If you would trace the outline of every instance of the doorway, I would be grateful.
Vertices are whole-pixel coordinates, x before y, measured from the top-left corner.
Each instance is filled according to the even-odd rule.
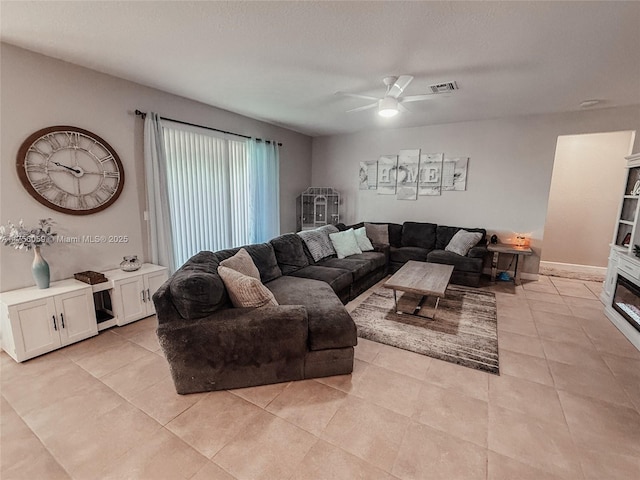
[[[543,240],[541,259],[541,271],[558,275],[580,277],[579,272],[591,273],[590,277],[604,275],[608,261],[609,250],[626,173],[626,162],[624,157],[631,153],[636,131],[618,131],[605,133],[559,136],[556,149]]]

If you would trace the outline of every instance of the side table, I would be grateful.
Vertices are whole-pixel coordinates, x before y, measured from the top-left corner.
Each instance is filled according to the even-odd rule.
[[[491,281],[495,282],[496,278],[499,255],[501,253],[514,255],[516,261],[514,271],[514,285],[520,285],[520,273],[518,270],[519,257],[524,256],[528,256],[533,254],[531,247],[523,247],[514,245],[497,243],[499,244],[489,244],[487,247],[489,252],[493,252],[491,276]]]

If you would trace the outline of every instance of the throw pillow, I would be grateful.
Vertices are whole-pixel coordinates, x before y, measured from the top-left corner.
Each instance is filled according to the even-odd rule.
[[[260,280],[260,273],[252,258],[244,248],[241,248],[235,255],[220,262],[220,265],[234,270],[243,274]]]
[[[371,242],[367,236],[365,227],[360,228],[356,229],[355,228],[354,233],[358,246],[362,252],[375,250]]]
[[[233,269],[220,265],[218,268],[218,272],[224,283],[232,303],[234,307],[260,307],[266,305],[278,305],[278,303],[270,290],[262,284],[260,280],[254,277],[243,274]]]
[[[305,243],[312,257],[315,262],[332,255],[337,254],[329,237],[329,232],[321,229],[316,229],[314,230],[310,230],[299,232],[297,233]]]
[[[469,232],[465,230],[459,230],[452,238],[448,245],[445,248],[445,250],[464,256],[466,256],[470,249],[480,241],[482,237],[482,233],[478,232]]]
[[[364,226],[366,230],[366,234],[373,244],[389,245],[389,231],[387,224],[377,225],[369,223],[365,223]]]
[[[331,233],[329,236],[339,259],[341,259],[351,255],[363,253],[362,252],[358,245],[353,229],[349,229],[345,231],[336,233]]]

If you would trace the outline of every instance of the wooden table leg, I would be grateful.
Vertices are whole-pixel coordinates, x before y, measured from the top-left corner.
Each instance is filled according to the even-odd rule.
[[[495,251],[493,254],[492,262],[491,267],[491,282],[495,282],[496,281],[497,269],[498,264],[499,252]]]

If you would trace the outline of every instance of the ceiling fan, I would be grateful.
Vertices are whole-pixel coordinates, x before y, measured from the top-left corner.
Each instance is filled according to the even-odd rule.
[[[441,87],[446,84],[432,86],[432,93],[401,97],[404,91],[412,81],[414,77],[410,75],[402,75],[398,77],[392,76],[385,77],[383,81],[387,89],[385,94],[382,98],[359,94],[344,92],[337,92],[338,95],[366,99],[375,101],[374,103],[348,110],[347,113],[362,111],[378,107],[378,115],[385,117],[393,117],[401,111],[406,112],[410,111],[402,104],[407,103],[421,101],[432,99],[436,95],[456,89],[455,82],[450,82],[445,85],[452,87],[444,90],[434,87]]]

